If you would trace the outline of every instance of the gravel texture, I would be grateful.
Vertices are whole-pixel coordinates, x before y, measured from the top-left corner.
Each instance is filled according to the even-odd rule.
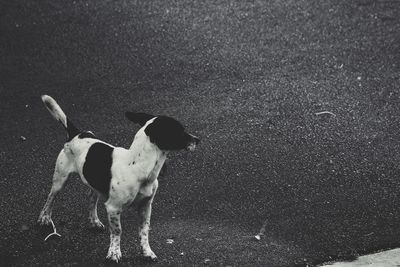
[[[123,214],[122,265],[185,266],[201,265],[236,266],[311,266],[325,261],[349,258],[372,251],[400,246],[400,118],[400,2],[387,0],[267,1],[93,1],[15,1],[0,2],[0,97],[1,101],[0,178],[1,241],[0,262],[17,266],[36,265],[45,266],[104,265],[108,244],[108,232],[94,233],[87,230],[87,191],[77,179],[73,178],[57,199],[53,219],[62,238],[43,241],[49,230],[34,226],[50,187],[55,158],[65,139],[62,127],[52,119],[38,97],[45,93],[54,97],[76,125],[113,144],[128,147],[138,128],[124,118],[123,113],[129,110],[168,115],[179,119],[193,133],[203,140],[195,153],[182,152],[171,155],[165,175],[160,178],[160,187],[153,209],[151,244],[159,259],[158,263],[146,263],[139,255],[135,212],[132,208]],[[265,234],[259,242],[254,237],[265,222]],[[100,206],[100,218],[105,222],[104,208]]]

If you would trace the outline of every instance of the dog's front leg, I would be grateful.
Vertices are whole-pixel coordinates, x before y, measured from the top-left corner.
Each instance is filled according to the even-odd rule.
[[[139,216],[140,216],[139,235],[141,249],[144,256],[145,257],[155,261],[157,258],[156,254],[154,253],[150,247],[149,242],[149,235],[150,223],[152,204],[157,188],[157,183],[154,184],[152,196],[147,198],[143,199],[138,208]]]
[[[140,222],[139,229],[139,236],[141,249],[144,256],[152,260],[156,260],[157,258],[156,254],[154,253],[150,247],[149,242],[149,236],[150,220],[151,214],[152,198],[148,198],[148,199],[143,200],[139,207]]]
[[[106,205],[106,209],[107,211],[109,224],[110,234],[110,244],[107,256],[107,259],[109,259],[113,261],[118,262],[121,258],[122,257],[120,247],[120,239],[122,231],[121,226],[120,219],[120,215],[122,211],[122,207],[117,206],[112,204],[107,201],[105,205]]]

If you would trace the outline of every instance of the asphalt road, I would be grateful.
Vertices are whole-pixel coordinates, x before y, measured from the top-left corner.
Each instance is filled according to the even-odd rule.
[[[128,210],[123,214],[122,265],[181,266],[203,265],[238,266],[311,266],[328,260],[349,258],[372,251],[400,246],[400,89],[400,2],[387,0],[269,1],[23,1],[1,1],[0,8],[0,61],[1,137],[0,141],[1,177],[0,265],[97,265],[108,265],[104,260],[108,244],[108,232],[92,233],[87,230],[86,189],[74,178],[57,199],[53,219],[62,238],[43,242],[46,231],[34,226],[48,192],[55,159],[65,140],[63,129],[51,118],[38,97],[45,93],[54,97],[78,127],[94,131],[97,136],[113,144],[128,147],[138,129],[123,117],[124,111],[133,110],[172,116],[183,122],[192,133],[201,137],[202,142],[197,151],[174,153],[170,158],[166,174],[160,178],[160,187],[153,210],[151,244],[159,259],[158,263],[146,263],[138,254],[135,210]],[[265,221],[266,230],[260,242],[253,238]],[[104,208],[100,207],[100,217],[105,222]],[[167,244],[166,239],[174,239],[174,244]]]

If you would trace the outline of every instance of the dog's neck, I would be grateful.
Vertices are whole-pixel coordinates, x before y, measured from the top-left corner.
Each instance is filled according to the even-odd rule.
[[[142,164],[142,168],[146,177],[151,180],[155,180],[157,177],[166,159],[168,153],[160,149],[154,144],[151,142],[149,138],[144,132],[141,128],[135,136],[134,140],[131,145],[129,149],[131,153],[131,160],[137,164]]]
[[[146,122],[146,123],[142,128],[138,130],[130,147],[130,149],[133,153],[138,155],[138,156],[143,154],[154,155],[158,158],[166,157],[167,153],[167,152],[162,150],[156,145],[150,141],[150,137],[146,134],[145,130],[147,126],[153,122],[155,118],[154,118],[150,120]]]
[[[133,152],[133,155],[137,155],[138,156],[143,154],[144,155],[154,155],[158,158],[165,157],[167,154],[167,152],[162,150],[156,145],[151,142],[149,137],[146,135],[139,135],[137,134],[134,139],[129,149],[129,150]]]

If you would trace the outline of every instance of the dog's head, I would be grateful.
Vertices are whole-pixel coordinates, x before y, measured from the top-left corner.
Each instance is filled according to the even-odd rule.
[[[170,117],[164,116],[155,116],[148,114],[144,113],[126,112],[125,114],[128,119],[133,122],[138,124],[142,127],[145,126],[144,132],[149,136],[151,142],[155,144],[159,148],[162,150],[168,151],[185,149],[193,151],[197,145],[200,141],[199,138],[186,132],[184,128],[181,123],[174,119]]]

